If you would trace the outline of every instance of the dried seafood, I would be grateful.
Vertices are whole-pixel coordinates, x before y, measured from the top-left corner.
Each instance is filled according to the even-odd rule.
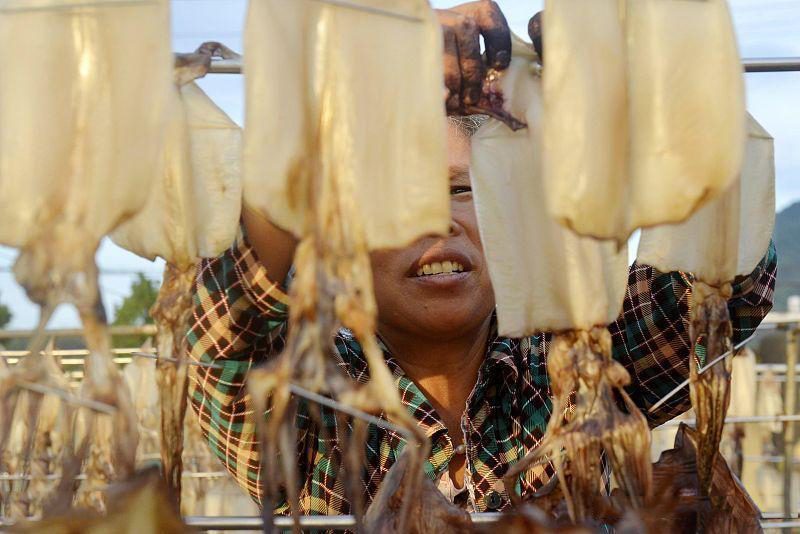
[[[74,303],[84,315],[93,314],[99,299],[93,258],[100,238],[143,206],[156,165],[169,77],[169,8],[165,0],[128,4],[102,0],[84,8],[69,0],[43,1],[32,7],[29,2],[14,0],[5,3],[0,18],[0,38],[6,47],[17,51],[5,67],[0,86],[0,106],[4,110],[0,127],[0,197],[5,203],[0,215],[0,243],[22,249],[14,273],[32,300],[44,306],[43,321],[56,305],[65,301]],[[48,73],[49,84],[41,84],[41,73]],[[149,80],[145,89],[139,81]]]
[[[83,317],[83,326],[89,352],[85,365],[85,375],[81,387],[82,396],[108,404],[116,409],[112,415],[97,414],[85,408],[79,409],[76,424],[74,449],[78,452],[88,445],[88,455],[84,467],[86,478],[81,483],[76,496],[77,505],[101,511],[105,510],[104,491],[111,481],[128,478],[134,472],[136,451],[138,442],[138,423],[131,396],[124,378],[111,357],[111,346],[105,322],[95,321],[93,317]]]
[[[399,530],[399,516],[404,503],[409,500],[403,493],[410,487],[403,479],[408,476],[415,476],[409,470],[409,454],[402,454],[386,475],[374,500],[370,506],[364,519],[364,532],[373,533],[384,533],[407,532],[413,534],[437,533],[452,534],[468,531],[473,527],[470,515],[449,502],[430,480],[425,479],[422,484],[420,496],[411,500],[412,504],[405,530]]]
[[[244,202],[254,211],[267,215],[274,223],[300,237],[306,235],[308,212],[318,188],[312,188],[305,162],[318,150],[336,151],[337,180],[352,184],[353,206],[364,226],[368,248],[403,246],[423,234],[447,232],[450,220],[446,163],[446,127],[443,118],[442,80],[443,76],[441,31],[436,17],[426,0],[371,0],[368,4],[399,14],[394,17],[318,2],[286,2],[282,0],[266,0],[250,3],[245,34],[246,99],[247,103],[244,168]],[[324,122],[332,138],[323,140],[318,133]],[[333,140],[332,146],[319,146]]]
[[[477,534],[491,534],[497,532],[512,534],[591,534],[596,531],[584,527],[566,526],[560,526],[547,514],[536,506],[526,505],[512,513],[504,514],[497,523],[490,526],[477,527],[472,530]]]
[[[545,138],[544,170],[549,187],[545,192],[549,214],[578,233],[624,242],[636,228],[681,221],[732,183],[740,169],[745,136],[743,76],[731,18],[726,0],[691,2],[680,0],[546,0],[542,24],[544,49],[547,55],[543,78]]]
[[[741,175],[725,193],[702,208],[683,224],[657,227],[643,230],[637,259],[662,271],[690,271],[694,276],[690,311],[692,350],[690,396],[696,413],[699,438],[698,470],[702,489],[707,493],[710,489],[711,477],[729,401],[730,389],[731,357],[726,358],[702,375],[698,375],[698,346],[704,347],[707,363],[730,349],[732,332],[727,304],[732,292],[732,283],[737,275],[750,275],[768,248],[774,224],[774,164],[773,140],[753,118],[749,117],[745,160]]]
[[[316,184],[309,235],[300,242],[295,255],[296,275],[291,286],[290,331],[285,350],[279,358],[267,367],[253,370],[247,379],[255,413],[269,413],[268,420],[257,419],[263,451],[265,494],[263,506],[266,524],[271,524],[272,504],[279,502],[281,487],[285,488],[294,516],[299,514],[295,458],[296,439],[294,423],[295,403],[291,398],[290,385],[295,383],[313,392],[330,393],[342,403],[368,413],[381,413],[405,429],[410,453],[406,495],[419,496],[418,486],[422,480],[422,462],[427,452],[424,433],[400,401],[394,381],[375,336],[376,312],[369,259],[361,223],[354,215],[353,196],[341,191],[336,174],[330,170],[313,173]],[[361,344],[370,369],[370,381],[359,387],[336,368],[330,356],[332,336],[340,328],[347,328]],[[360,493],[351,492],[350,497],[358,516]],[[363,451],[363,441],[349,444],[350,449]],[[399,520],[401,525],[410,506],[408,500]],[[349,469],[348,476],[357,477],[362,469]],[[281,471],[277,468],[280,449]]]
[[[57,479],[61,474],[67,448],[70,446],[73,409],[63,398],[23,389],[18,392],[11,422],[10,440],[7,448],[3,449],[3,465],[9,474],[18,474],[28,478],[13,482],[12,492],[8,496],[10,507],[8,515],[15,518],[42,515],[44,505],[57,486]],[[17,378],[42,385],[57,391],[70,392],[69,381],[52,353],[52,341],[44,354],[28,355],[14,370]]]
[[[130,363],[124,366],[122,373],[130,390],[134,392],[133,401],[138,420],[138,426],[139,440],[136,458],[137,465],[141,465],[160,453],[160,411],[156,373],[156,362],[152,358],[134,357]],[[140,348],[141,352],[149,354],[154,350],[149,339]]]
[[[189,531],[170,503],[167,490],[163,485],[161,478],[155,469],[138,474],[126,483],[117,483],[109,492],[108,512],[104,515],[75,511],[65,515],[42,521],[24,522],[11,528],[9,532],[49,534],[182,534]]]
[[[696,431],[681,423],[675,438],[674,448],[663,452],[653,468],[654,484],[654,497],[647,509],[640,514],[630,513],[622,518],[616,527],[618,531],[655,532],[757,533],[762,531],[760,524],[761,513],[721,455],[717,455],[712,465],[712,483],[710,489],[711,500],[699,485],[697,463],[700,452],[699,437]],[[719,505],[711,506],[715,500]]]
[[[245,134],[244,203],[301,238],[295,254],[296,275],[291,285],[290,329],[285,352],[267,367],[249,372],[248,387],[255,414],[268,413],[268,418],[257,418],[262,449],[265,524],[271,524],[272,508],[284,489],[294,516],[299,513],[294,416],[296,402],[291,395],[292,382],[314,392],[329,393],[342,404],[368,413],[381,413],[402,429],[409,453],[406,498],[398,515],[398,529],[403,532],[411,499],[420,496],[422,461],[427,453],[424,434],[402,403],[375,336],[376,314],[368,249],[404,245],[423,234],[446,233],[449,222],[448,182],[445,158],[445,122],[442,103],[441,38],[436,18],[425,0],[373,1],[400,15],[391,17],[321,3],[268,0],[250,3],[245,39],[247,80],[247,130]],[[362,347],[370,369],[370,381],[360,387],[337,371],[330,355],[332,337],[341,327],[349,330]],[[363,424],[355,420],[348,458],[348,497],[359,520],[363,508],[357,464],[363,451]]]
[[[528,129],[514,132],[498,121],[489,121],[473,136],[471,166],[478,218],[496,299],[500,334],[519,337],[536,332],[556,331],[546,360],[555,404],[544,441],[507,472],[504,484],[514,499],[518,478],[534,461],[555,461],[572,518],[579,521],[591,514],[591,506],[601,489],[600,449],[606,449],[619,482],[635,504],[640,504],[650,487],[649,432],[645,420],[622,389],[630,381],[627,372],[611,358],[611,336],[604,326],[617,318],[627,285],[626,250],[609,241],[600,241],[576,235],[547,216],[541,191],[546,186],[541,168],[542,104],[538,57],[532,47],[515,37],[513,41],[512,62],[500,83],[512,114],[526,118]],[[618,395],[624,399],[630,414],[622,413],[613,399]],[[566,447],[566,460],[560,453]],[[569,397],[575,395],[574,408]]]
[[[175,77],[176,84],[170,103],[170,116],[164,147],[163,168],[144,208],[114,232],[112,239],[119,245],[145,258],[163,257],[167,262],[157,302],[150,311],[158,329],[157,381],[161,403],[161,453],[165,478],[172,498],[180,506],[184,418],[186,410],[187,371],[185,334],[192,305],[191,298],[196,260],[216,256],[233,242],[238,225],[241,202],[240,166],[241,150],[241,129],[191,81],[206,74],[212,56],[233,57],[237,55],[219,43],[205,43],[193,54],[179,55],[176,62]]]
[[[143,206],[158,161],[159,143],[163,129],[162,117],[169,87],[169,16],[167,0],[126,3],[102,0],[85,5],[68,0],[46,0],[35,3],[16,0],[4,3],[0,18],[0,43],[15,51],[0,79],[0,169],[0,196],[5,204],[0,212],[0,243],[21,248],[13,272],[31,300],[41,305],[40,333],[56,305],[66,301],[75,305],[84,324],[88,351],[83,394],[117,408],[115,415],[99,415],[81,409],[76,452],[91,447],[81,501],[102,509],[98,484],[131,471],[136,443],[135,419],[126,388],[112,360],[106,322],[98,288],[94,255],[101,238]],[[44,338],[40,335],[31,341],[30,351],[37,354]],[[49,83],[42,84],[41,75],[47,72]],[[146,88],[139,82],[147,78]]]
[[[513,512],[504,515],[492,529],[507,532],[607,532],[609,526],[616,532],[638,534],[662,532],[757,533],[762,531],[760,524],[761,514],[722,456],[717,456],[714,462],[710,500],[700,489],[696,462],[698,451],[698,437],[696,431],[682,424],[676,434],[674,448],[663,452],[653,467],[653,489],[650,496],[639,509],[631,509],[626,495],[619,489],[615,489],[610,497],[600,495],[594,504],[596,515],[579,527],[570,527],[563,495],[554,488],[547,494],[537,494],[532,500]],[[711,506],[714,499],[722,503],[720,507]],[[476,528],[481,533],[489,530]]]

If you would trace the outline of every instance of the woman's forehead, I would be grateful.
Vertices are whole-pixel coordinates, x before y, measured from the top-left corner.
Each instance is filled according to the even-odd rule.
[[[448,127],[447,144],[447,156],[448,168],[459,168],[463,167],[468,169],[471,156],[471,145],[470,138],[460,130],[451,125]]]

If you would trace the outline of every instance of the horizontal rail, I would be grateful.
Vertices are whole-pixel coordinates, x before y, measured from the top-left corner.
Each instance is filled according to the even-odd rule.
[[[800,313],[784,312],[769,312],[764,318],[761,324],[764,325],[774,325],[778,326],[782,325],[786,325],[794,323],[800,323]]]
[[[762,528],[766,530],[775,529],[785,530],[789,529],[800,528],[800,521],[796,520],[791,521],[762,521],[761,524]]]
[[[742,61],[744,71],[748,73],[785,72],[800,71],[800,57],[776,57],[772,58],[744,58]],[[217,74],[242,74],[242,59],[216,59],[212,60],[209,72]]]
[[[251,530],[261,529],[263,525],[261,517],[252,517],[246,516],[234,517],[186,516],[184,520],[188,526],[201,530]],[[355,515],[339,515],[337,516],[299,516],[299,522],[302,529],[328,529],[339,530],[350,529],[356,526]],[[497,522],[503,514],[495,512],[471,514],[472,522],[476,524],[491,524]],[[276,528],[291,528],[293,524],[292,517],[274,517],[273,523]]]
[[[18,474],[0,473],[0,481],[39,480],[61,480],[62,476],[58,474],[50,474],[39,476],[35,476],[28,474]],[[231,476],[229,472],[225,471],[193,472],[183,471],[181,477],[189,479],[205,479],[226,478]],[[87,474],[80,474],[74,477],[77,480],[86,480]],[[160,454],[155,457],[160,459]]]
[[[742,60],[745,71],[751,73],[776,72],[783,72],[800,71],[800,57],[775,57],[773,58],[746,58]]]
[[[232,517],[188,516],[184,518],[187,525],[199,530],[250,530],[261,529],[263,524],[260,517]],[[356,527],[355,517],[351,515],[342,515],[340,516],[300,516],[299,521],[301,528],[312,529],[323,529],[342,530]],[[476,524],[495,524],[504,514],[496,513],[479,513],[471,514],[472,522]],[[762,528],[783,529],[800,527],[800,521],[794,520],[774,521],[762,521]],[[275,517],[273,525],[277,528],[291,528],[293,524],[291,517]]]
[[[221,530],[225,531],[248,530],[261,530],[263,525],[262,518],[258,516],[184,516],[184,521],[186,525],[196,530]],[[356,525],[355,517],[351,515],[316,515],[314,516],[299,516],[298,521],[301,529],[338,530],[353,529]],[[764,520],[760,522],[764,529],[787,529],[800,527],[800,521],[793,518],[783,519]],[[470,514],[473,524],[488,525],[496,523],[504,514],[495,512]],[[273,520],[274,527],[280,529],[290,529],[293,525],[293,518],[283,516],[276,516]],[[6,527],[14,525],[14,521],[7,521],[0,517],[0,527]]]
[[[727,424],[751,424],[760,423],[783,422],[796,422],[800,421],[800,414],[796,414],[792,415],[758,416],[731,417],[727,417],[724,422]],[[673,419],[655,428],[671,427],[680,425],[680,423],[685,423],[688,425],[694,425],[697,420],[688,418],[686,419]]]
[[[742,457],[745,462],[758,463],[762,463],[783,464],[785,461],[785,457],[782,455],[743,455]],[[792,463],[794,465],[800,464],[800,458],[794,457]]]
[[[110,326],[108,329],[111,336],[126,335],[143,335],[152,336],[156,335],[156,325],[148,324],[139,326]],[[67,328],[65,329],[58,329],[46,330],[44,334],[46,338],[55,337],[83,337],[83,328]],[[0,330],[0,339],[31,338],[36,332],[36,330],[26,329],[20,329],[18,330]]]

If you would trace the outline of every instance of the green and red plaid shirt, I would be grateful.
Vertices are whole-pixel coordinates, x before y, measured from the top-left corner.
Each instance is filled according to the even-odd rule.
[[[190,366],[189,399],[212,450],[236,479],[260,504],[262,495],[261,468],[252,403],[244,390],[248,371],[281,351],[287,330],[287,296],[280,284],[272,280],[241,233],[234,245],[221,256],[200,263],[195,286],[193,321],[188,335],[192,360],[217,364],[213,367]],[[549,334],[514,340],[496,336],[496,329],[489,339],[487,352],[463,419],[467,460],[465,476],[472,508],[478,512],[503,509],[509,503],[501,478],[508,468],[538,444],[545,432],[551,409],[550,388],[546,368]],[[613,355],[631,374],[630,396],[644,412],[688,376],[690,276],[682,273],[659,273],[650,267],[635,264],[630,268],[629,283],[621,315],[611,327]],[[297,462],[301,477],[301,508],[305,514],[349,514],[335,412],[323,410],[324,432],[309,417],[308,407],[301,404],[296,422],[298,430]],[[750,336],[771,307],[776,270],[775,248],[771,245],[769,252],[752,274],[737,281],[729,304],[735,341]],[[424,471],[434,481],[446,472],[454,453],[453,442],[436,410],[388,352],[386,358],[403,401],[433,443]],[[364,491],[369,503],[404,445],[398,434],[372,426],[367,439]],[[335,337],[336,361],[355,381],[367,381],[368,368],[357,340],[344,331]],[[653,414],[646,414],[653,427],[689,409],[688,387]],[[534,468],[520,476],[519,489],[524,496],[533,493],[554,475],[552,464]],[[287,513],[286,503],[282,503],[275,512]]]

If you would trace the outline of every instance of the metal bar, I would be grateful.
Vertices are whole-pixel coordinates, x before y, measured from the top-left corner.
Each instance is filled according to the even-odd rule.
[[[243,71],[243,63],[241,58],[237,59],[212,59],[208,72],[218,74],[241,74]]]
[[[736,345],[730,350],[722,354],[699,370],[698,374],[702,374],[732,353],[734,353],[743,347],[753,339],[756,335],[755,333],[750,336]],[[667,401],[679,392],[690,383],[690,379],[687,378],[648,409],[648,413],[652,413]]]
[[[314,0],[314,1],[335,6],[336,7],[361,11],[371,14],[385,16],[416,23],[425,22],[422,18],[397,12],[362,4],[346,0]]]
[[[760,463],[782,463],[785,461],[783,455],[744,455],[743,458],[745,462]],[[800,458],[793,458],[793,464],[800,464]]]
[[[771,312],[767,314],[759,327],[762,325],[784,325],[792,323],[800,323],[800,313],[782,312]]]
[[[408,442],[413,441],[413,437],[408,430],[402,428],[389,422],[343,404],[334,400],[311,391],[294,384],[290,384],[290,391],[294,394],[335,410],[365,421],[378,427],[393,431],[399,434]]]
[[[742,61],[746,72],[752,73],[775,72],[783,72],[800,71],[800,57],[775,57],[773,58],[747,58]]]
[[[73,395],[69,392],[65,391],[45,385],[17,378],[12,378],[14,384],[21,388],[27,389],[43,395],[54,395],[71,404],[84,407],[110,415],[113,415],[116,411],[116,407],[90,399],[83,398]]]
[[[108,330],[111,336],[120,335],[142,335],[153,336],[157,333],[155,325],[148,324],[139,326],[110,326]],[[71,328],[69,329],[55,329],[45,331],[45,337],[83,337],[83,328]],[[22,330],[0,330],[0,339],[23,338],[29,338],[36,334],[36,330],[31,330],[26,329]]]
[[[789,420],[785,420],[783,440],[784,450],[784,517],[793,517],[795,513],[795,507],[793,502],[792,487],[794,436],[795,425]],[[795,410],[796,386],[797,342],[796,330],[793,328],[787,331],[786,360],[787,370],[785,392],[785,414],[794,414]]]
[[[225,531],[248,530],[261,530],[263,525],[261,517],[255,516],[184,516],[183,520],[186,525],[196,530],[221,530]],[[330,516],[319,515],[315,516],[299,516],[299,527],[306,529],[333,530],[342,530],[351,529],[356,526],[355,517],[351,515],[340,515]],[[761,520],[762,527],[766,529],[784,529],[800,527],[800,521],[792,521],[790,517],[782,520]],[[496,512],[478,513],[471,514],[472,524],[481,525],[490,525],[495,523],[504,515]],[[273,519],[273,526],[280,529],[291,529],[293,525],[292,517],[278,516]],[[14,525],[14,521],[0,517],[0,527],[9,527]],[[37,518],[28,518],[35,521]]]
[[[792,415],[758,416],[728,417],[723,421],[727,424],[746,424],[783,422],[784,423],[792,423],[800,421],[800,414]],[[685,423],[689,425],[694,425],[697,420],[690,418],[684,419],[672,419],[656,428],[670,427],[677,426],[681,423]]]
[[[783,57],[779,58],[746,58],[742,60],[744,71],[748,73],[785,72],[800,71],[800,57]],[[242,59],[230,60],[212,60],[209,72],[217,74],[242,74]],[[800,318],[794,313],[793,321],[785,320],[785,322],[799,322]]]
[[[15,13],[20,13],[40,11],[51,11],[58,12],[76,9],[99,8],[107,8],[143,4],[154,4],[157,0],[100,0],[96,1],[89,1],[69,3],[36,5],[30,6],[24,6],[20,5],[14,6],[13,1],[10,7],[0,7],[0,12]]]
[[[212,58],[208,72],[214,74],[242,74],[243,70],[243,61],[241,58],[237,59],[218,59]]]
[[[800,521],[762,521],[761,524],[762,528],[766,530],[773,529],[777,529],[784,530],[789,529],[800,528]]]
[[[47,354],[60,357],[73,357],[86,356],[90,353],[88,349],[56,349],[51,351],[40,351],[40,354]],[[27,350],[0,350],[0,356],[8,358],[16,358],[28,356],[31,352]],[[141,350],[140,348],[112,348],[111,353],[118,355],[129,355],[137,352]]]
[[[169,361],[175,363],[183,363],[200,367],[213,368],[224,368],[223,366],[212,363],[205,363],[187,359],[185,360],[179,360],[175,358],[167,357],[160,357],[154,354],[147,353],[141,352],[133,352],[131,356],[141,357],[156,360],[160,359],[165,361]]]
[[[230,517],[187,516],[183,519],[188,526],[201,530],[252,530],[261,529],[263,524],[261,518],[256,516]],[[299,516],[300,527],[310,529],[350,529],[356,526],[355,517],[351,515],[341,515],[337,516]],[[502,513],[479,513],[471,514],[472,522],[476,524],[491,524],[497,522]],[[290,529],[293,525],[292,517],[274,517],[273,527]]]
[[[0,473],[0,481],[37,480],[59,480],[63,477],[57,474],[49,474],[35,477],[29,474],[18,474]],[[191,479],[199,479],[226,478],[232,475],[226,471],[211,471],[209,472],[183,472],[181,477]],[[86,473],[75,476],[75,480],[85,480],[87,477]],[[160,454],[154,457],[160,459]]]

